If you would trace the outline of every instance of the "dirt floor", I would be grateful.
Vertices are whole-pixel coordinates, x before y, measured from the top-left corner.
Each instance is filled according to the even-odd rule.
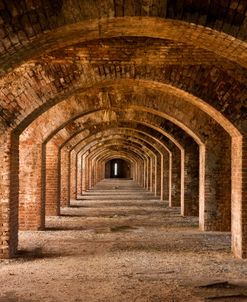
[[[98,185],[96,189],[89,192],[79,200],[72,202],[71,207],[62,209],[62,217],[48,217],[47,222],[47,230],[39,232],[20,232],[19,255],[18,259],[0,261],[0,302],[56,301],[111,302],[134,302],[219,301],[247,301],[247,261],[235,259],[230,250],[230,233],[205,233],[198,231],[198,218],[180,217],[178,208],[168,208],[167,203],[157,200],[149,193],[144,192],[130,181],[108,180]]]

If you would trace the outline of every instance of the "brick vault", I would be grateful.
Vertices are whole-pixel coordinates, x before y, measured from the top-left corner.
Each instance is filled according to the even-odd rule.
[[[60,206],[69,206],[71,200],[91,188],[109,173],[111,161],[116,160],[125,164],[126,175],[163,200],[169,201],[169,207],[180,207],[182,216],[199,216],[199,228],[203,231],[232,231],[232,251],[236,257],[247,258],[247,28],[247,2],[243,0],[202,1],[196,0],[186,1],[162,0],[143,1],[137,0],[120,1],[104,0],[44,0],[0,0],[0,227],[0,258],[15,257],[18,246],[18,230],[43,230],[45,226],[45,216],[60,216]]]

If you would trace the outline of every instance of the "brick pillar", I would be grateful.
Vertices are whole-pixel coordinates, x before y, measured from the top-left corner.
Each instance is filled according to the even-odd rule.
[[[82,162],[81,157],[78,153],[77,155],[77,194],[80,195],[81,195],[82,189],[81,183],[82,183],[81,179],[82,171]]]
[[[231,221],[231,141],[229,135],[223,131],[216,137],[209,140],[205,146],[205,162],[204,169],[205,169],[204,178],[204,203],[202,198],[200,202],[200,216],[199,222],[201,230],[212,231],[230,231]],[[201,174],[199,178],[203,177]]]
[[[62,207],[68,207],[70,203],[70,174],[70,152],[64,148],[60,151],[60,178],[60,202]]]
[[[163,156],[164,161],[163,168],[163,200],[168,201],[169,201],[169,205],[171,202],[171,177],[172,159],[172,155],[168,153],[168,154]]]
[[[149,190],[150,176],[150,159],[148,156],[147,160],[146,171],[146,189]]]
[[[94,186],[97,184],[98,180],[98,165],[97,160],[94,160]]]
[[[71,151],[70,156],[70,198],[72,199],[76,199],[77,195],[77,170],[76,153],[73,151]]]
[[[144,159],[144,163],[143,178],[143,186],[145,190],[147,188],[146,184],[147,186],[147,159]]]
[[[144,160],[142,160],[141,163],[142,163],[141,168],[139,174],[140,172],[140,184],[143,188],[144,186]],[[130,169],[132,169],[133,165],[134,164],[131,164],[131,168]],[[130,177],[131,175],[131,170],[130,171]]]
[[[94,175],[95,171],[94,166],[94,161],[91,157],[90,162],[91,171],[90,180],[90,187],[91,189],[94,185]]]
[[[101,180],[105,179],[105,175],[106,171],[104,170],[106,170],[105,163],[104,162],[100,162],[100,180]]]
[[[235,256],[242,258],[247,258],[247,137],[242,138],[238,137],[232,139],[232,198],[232,250]]]
[[[12,135],[8,132],[0,137],[0,258],[8,258],[12,257],[16,254],[18,243],[18,195],[19,191],[18,180],[18,166],[19,162],[18,137]]]
[[[149,180],[149,188],[150,192],[154,192],[154,185],[153,187],[154,179],[154,173],[153,169],[154,165],[153,164],[154,160],[153,157],[150,157],[150,161],[149,172],[150,170],[149,175],[150,175]]]
[[[92,160],[91,158],[88,158],[88,166],[87,164],[88,170],[88,188],[91,189],[92,187],[92,175],[93,173]]]
[[[160,153],[157,157],[156,168],[156,187],[157,189],[156,196],[161,197],[161,158]]]
[[[85,158],[85,171],[84,169],[85,173],[84,171],[85,175],[85,189],[86,191],[89,190],[89,166],[88,153]]]
[[[246,136],[243,140],[243,146],[242,150],[243,154],[242,169],[242,220],[241,218],[242,224],[242,258],[247,258],[247,138]]]
[[[151,174],[152,172],[151,176],[152,174],[151,181],[151,190],[154,194],[155,196],[156,190],[156,172],[155,174],[156,170],[156,157],[154,154],[151,161]]]
[[[164,166],[164,156],[165,155],[161,154],[160,161],[160,167],[159,171],[160,179],[159,177],[160,181],[160,200],[163,200],[164,192],[164,180],[163,176]]]
[[[149,166],[149,188],[150,192],[153,192],[153,159],[154,158],[150,157]]]
[[[199,146],[194,142],[188,142],[185,148],[184,172],[184,201],[181,207],[181,214],[184,216],[199,216]]]
[[[42,150],[42,144],[34,144],[32,140],[22,141],[20,137],[20,173],[19,180],[20,178],[19,213],[19,223],[20,229],[25,230],[41,230],[45,228],[45,213],[44,194],[44,188],[42,191],[42,185],[45,189],[45,166],[42,166],[42,157],[45,158],[45,150]]]
[[[135,182],[137,179],[138,169],[137,162],[133,170],[133,178]]]
[[[152,171],[153,179],[152,177],[153,188],[152,190],[155,196],[157,196],[157,156],[155,155],[153,159],[152,166]]]
[[[95,164],[95,169],[94,167],[95,171],[95,177],[94,184],[95,186],[98,182],[99,175],[98,177],[99,172],[98,174],[99,165],[96,159]]]
[[[137,161],[136,161],[133,167],[132,172],[132,176],[135,181],[135,175],[137,170],[138,172],[138,165]]]
[[[46,148],[46,156],[45,160],[46,170],[46,174],[45,197],[45,212],[47,216],[56,216],[60,215],[60,211],[59,188],[60,177],[59,168],[59,158],[58,156],[59,152],[59,148],[51,141],[50,141],[43,147]]]
[[[82,193],[83,193],[87,190],[86,185],[87,182],[86,177],[86,155],[85,153],[82,157]]]
[[[149,190],[149,183],[150,173],[149,169],[150,165],[150,159],[151,158],[147,157],[146,164],[146,189]]]
[[[95,184],[97,184],[101,179],[102,165],[98,160],[96,163],[96,168],[95,166],[96,172],[96,179]]]
[[[96,167],[95,160],[92,161],[93,167],[93,173],[92,177],[93,175],[92,182],[92,186],[94,187],[96,183]]]
[[[181,152],[177,147],[175,150],[175,147],[172,156],[172,178],[171,199],[169,205],[171,207],[180,207],[181,205],[181,169],[182,171],[181,164]]]

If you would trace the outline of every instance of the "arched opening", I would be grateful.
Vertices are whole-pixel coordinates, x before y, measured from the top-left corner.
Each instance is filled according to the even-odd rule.
[[[131,169],[130,164],[126,161],[124,159],[116,158],[109,161],[105,164],[105,178],[118,178],[127,179],[131,178],[131,172],[130,174]]]
[[[127,88],[119,85],[117,94],[111,96],[107,90],[114,82],[114,89],[122,80],[128,88],[134,82],[143,89],[145,83],[157,92],[149,95],[144,90],[140,100],[134,91],[128,91],[119,109],[130,107],[127,118],[134,122],[135,112],[140,108],[140,104],[145,104],[141,122],[148,126],[146,119],[151,113],[159,122],[159,126],[165,129],[162,119],[166,119],[174,123],[169,130],[170,135],[177,131],[175,124],[188,132],[194,139],[196,135],[201,135],[206,147],[200,145],[200,219],[203,230],[218,230],[219,213],[224,207],[218,200],[227,201],[228,215],[221,215],[222,220],[225,216],[230,217],[230,206],[232,205],[233,248],[240,257],[244,257],[242,249],[245,242],[243,208],[245,197],[245,186],[244,156],[246,141],[245,115],[238,113],[239,107],[244,112],[244,99],[238,91],[244,91],[244,81],[241,70],[247,66],[242,56],[243,50],[247,46],[239,47],[239,40],[228,39],[226,34],[219,33],[209,28],[199,27],[196,35],[190,35],[195,29],[194,25],[176,21],[149,19],[149,26],[140,26],[140,21],[145,25],[146,19],[124,18],[109,21],[107,17],[100,19],[100,27],[97,20],[90,22],[90,35],[87,27],[80,26],[84,20],[80,20],[65,31],[61,28],[57,31],[48,33],[50,38],[61,36],[65,39],[40,40],[41,45],[25,57],[18,55],[24,61],[35,56],[35,62],[27,62],[8,74],[2,82],[6,88],[1,91],[6,123],[16,130],[2,138],[4,145],[2,159],[8,159],[2,169],[5,176],[2,181],[4,207],[1,215],[8,228],[6,232],[10,234],[9,240],[4,240],[4,254],[12,255],[16,249],[17,235],[17,216],[18,195],[22,196],[26,212],[23,216],[26,221],[27,213],[37,228],[40,224],[43,208],[43,199],[41,187],[42,170],[41,159],[46,153],[41,151],[50,129],[50,125],[41,136],[37,135],[41,132],[34,128],[35,147],[31,136],[20,143],[20,149],[24,155],[20,161],[24,158],[29,160],[29,164],[20,166],[27,166],[30,171],[19,170],[25,173],[19,177],[23,183],[28,184],[24,191],[18,183],[18,135],[42,113],[71,96],[75,98],[80,93],[86,93],[85,101],[78,108],[92,112],[101,107],[108,109],[103,117],[104,121],[112,118],[115,122],[126,116],[126,111],[113,112],[109,115],[109,107],[118,107],[120,99],[120,91]],[[53,121],[53,126],[62,128],[62,135],[58,135],[53,139],[59,147],[62,138],[78,129],[79,124],[74,123],[64,128],[66,120],[53,119],[50,112],[44,122]],[[46,156],[47,165],[45,173],[46,179],[54,179],[58,160],[51,151],[52,157]],[[150,183],[155,181],[157,163],[154,159],[145,163],[150,173],[145,174],[149,190],[153,187]],[[106,53],[99,48],[101,53],[95,53],[95,57],[87,58],[88,49],[93,49],[94,44],[77,45],[77,43],[91,40],[111,51]],[[73,158],[68,165],[75,176],[78,169],[76,164],[78,150],[73,148],[68,151]],[[90,102],[88,91],[102,86],[103,90],[99,94],[95,103],[95,95]],[[75,54],[71,54],[71,49],[65,49],[57,55],[50,51],[75,44]],[[86,184],[89,188],[92,182],[93,170],[90,166]],[[210,119],[200,119],[197,108],[209,115]],[[144,43],[140,37],[145,37],[143,52],[131,52]],[[223,140],[222,131],[214,125],[215,121],[228,133]],[[109,66],[108,62],[115,62],[115,53],[120,55],[116,61],[122,64]],[[126,52],[118,52],[124,46],[130,58],[126,67]],[[14,119],[14,107],[23,109]],[[169,51],[174,48],[166,40],[176,42],[176,51]],[[67,177],[76,189],[77,179]],[[189,172],[185,169],[181,169],[181,180]],[[47,56],[41,56],[49,46],[49,64]],[[197,133],[200,128],[200,120],[206,127],[202,132]],[[90,156],[86,160],[88,166],[94,162]],[[121,38],[112,42],[106,39],[119,37],[121,32]],[[163,103],[161,98],[155,103],[160,94],[165,95]],[[143,62],[152,63],[152,73],[149,64],[143,66]],[[93,121],[88,119],[84,125],[91,125]],[[55,158],[56,162],[52,167],[49,161]],[[187,148],[182,162],[186,162]],[[174,103],[167,105],[170,97]],[[10,62],[4,57],[9,69]],[[57,116],[63,116],[60,109]],[[67,110],[63,115],[68,119]],[[185,53],[189,53],[190,58],[185,57]],[[77,113],[68,106],[70,112]],[[132,174],[137,173],[132,166]],[[220,80],[227,78],[225,84]],[[13,59],[13,66],[18,62]],[[174,102],[174,95],[179,98]],[[5,213],[10,211],[10,218]],[[24,87],[25,96],[21,93]],[[230,138],[233,144],[231,151]],[[28,82],[28,87],[22,84]],[[93,105],[87,108],[85,104]],[[136,38],[129,40],[129,36]],[[146,36],[150,38],[148,44]]]
[[[246,273],[244,264],[230,256],[230,246],[236,257],[247,258],[247,68],[246,1],[227,0],[221,1],[139,1],[135,0],[121,1],[99,0],[21,1],[1,1],[0,48],[0,238],[1,288],[0,300],[25,300],[27,296],[33,301],[85,301],[124,301],[158,301],[239,300],[247,298]],[[16,256],[16,261],[1,261]]]

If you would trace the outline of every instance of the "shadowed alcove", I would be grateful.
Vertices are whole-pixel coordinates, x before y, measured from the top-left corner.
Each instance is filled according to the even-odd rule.
[[[110,160],[105,164],[105,178],[127,178],[127,179],[131,178],[131,169],[130,165],[126,160],[118,158]]]

